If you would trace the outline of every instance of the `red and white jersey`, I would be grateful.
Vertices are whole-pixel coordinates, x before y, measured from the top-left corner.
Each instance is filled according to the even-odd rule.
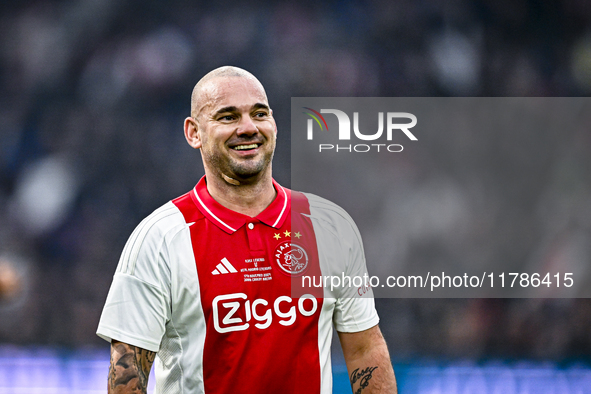
[[[333,324],[340,332],[358,332],[375,326],[378,322],[371,290],[352,287],[300,289],[296,284],[304,276],[363,276],[367,272],[360,234],[350,216],[337,205],[313,195],[293,192],[272,181],[278,195],[267,209],[254,218],[229,210],[209,196],[204,176],[192,191],[162,206],[141,222],[128,240],[118,265],[96,333],[108,341],[114,339],[158,353],[155,363],[156,392],[165,394],[272,393],[332,393],[330,350]]]

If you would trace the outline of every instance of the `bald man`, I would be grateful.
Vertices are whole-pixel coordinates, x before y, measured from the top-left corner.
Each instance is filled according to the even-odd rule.
[[[315,196],[286,189],[272,179],[272,166],[277,130],[264,88],[252,74],[235,67],[222,67],[207,74],[195,86],[191,99],[191,116],[185,119],[184,132],[189,145],[201,152],[205,173],[194,189],[162,206],[140,223],[129,239],[121,256],[96,334],[111,342],[111,362],[108,380],[109,393],[146,393],[149,372],[155,363],[156,393],[313,393],[332,394],[330,351],[333,324],[339,335],[353,391],[357,393],[396,393],[396,385],[387,347],[380,332],[371,291],[359,292],[357,288],[304,289],[298,294],[294,284],[303,275],[367,275],[360,235],[350,216],[335,204]]]

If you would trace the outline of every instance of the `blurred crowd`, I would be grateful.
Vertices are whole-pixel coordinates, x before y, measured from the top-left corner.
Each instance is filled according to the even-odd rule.
[[[53,0],[5,2],[0,6],[0,267],[0,342],[73,346],[102,345],[94,333],[119,255],[129,234],[142,218],[170,199],[189,190],[203,174],[200,156],[185,143],[181,123],[188,114],[191,90],[200,77],[215,67],[230,64],[250,70],[264,84],[280,130],[274,165],[275,179],[290,187],[290,97],[307,96],[587,96],[591,90],[591,4],[583,0],[544,1],[473,0],[425,1],[349,0],[217,4],[203,1]],[[584,299],[550,300],[433,300],[401,299],[377,301],[382,313],[382,327],[394,356],[569,358],[591,355],[591,301]],[[591,135],[580,133],[566,141],[557,160],[535,162],[549,167],[546,173],[557,174],[555,188],[569,215],[581,220],[563,225],[550,252],[577,253],[588,264],[591,223],[588,201],[591,169]],[[513,237],[501,232],[490,242],[502,251],[516,249],[524,259],[533,252],[525,230],[515,227]],[[409,260],[430,257],[430,240],[393,257]],[[462,164],[448,157],[432,157],[431,166],[453,166]],[[438,184],[416,189],[426,197],[433,191],[445,193],[446,183]],[[424,168],[411,172],[417,185],[424,177]],[[431,227],[427,219],[417,231]]]

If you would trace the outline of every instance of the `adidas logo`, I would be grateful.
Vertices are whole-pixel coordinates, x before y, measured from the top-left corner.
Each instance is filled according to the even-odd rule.
[[[213,275],[225,274],[238,272],[231,264],[228,260],[225,256],[212,272]]]

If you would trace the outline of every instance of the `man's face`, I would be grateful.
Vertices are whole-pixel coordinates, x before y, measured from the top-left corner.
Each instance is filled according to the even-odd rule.
[[[219,77],[211,80],[203,88],[201,99],[194,115],[196,118],[201,140],[201,150],[205,165],[212,171],[222,173],[232,178],[243,181],[270,170],[270,165],[275,147],[276,137],[276,125],[263,88],[257,81],[243,77]]]

